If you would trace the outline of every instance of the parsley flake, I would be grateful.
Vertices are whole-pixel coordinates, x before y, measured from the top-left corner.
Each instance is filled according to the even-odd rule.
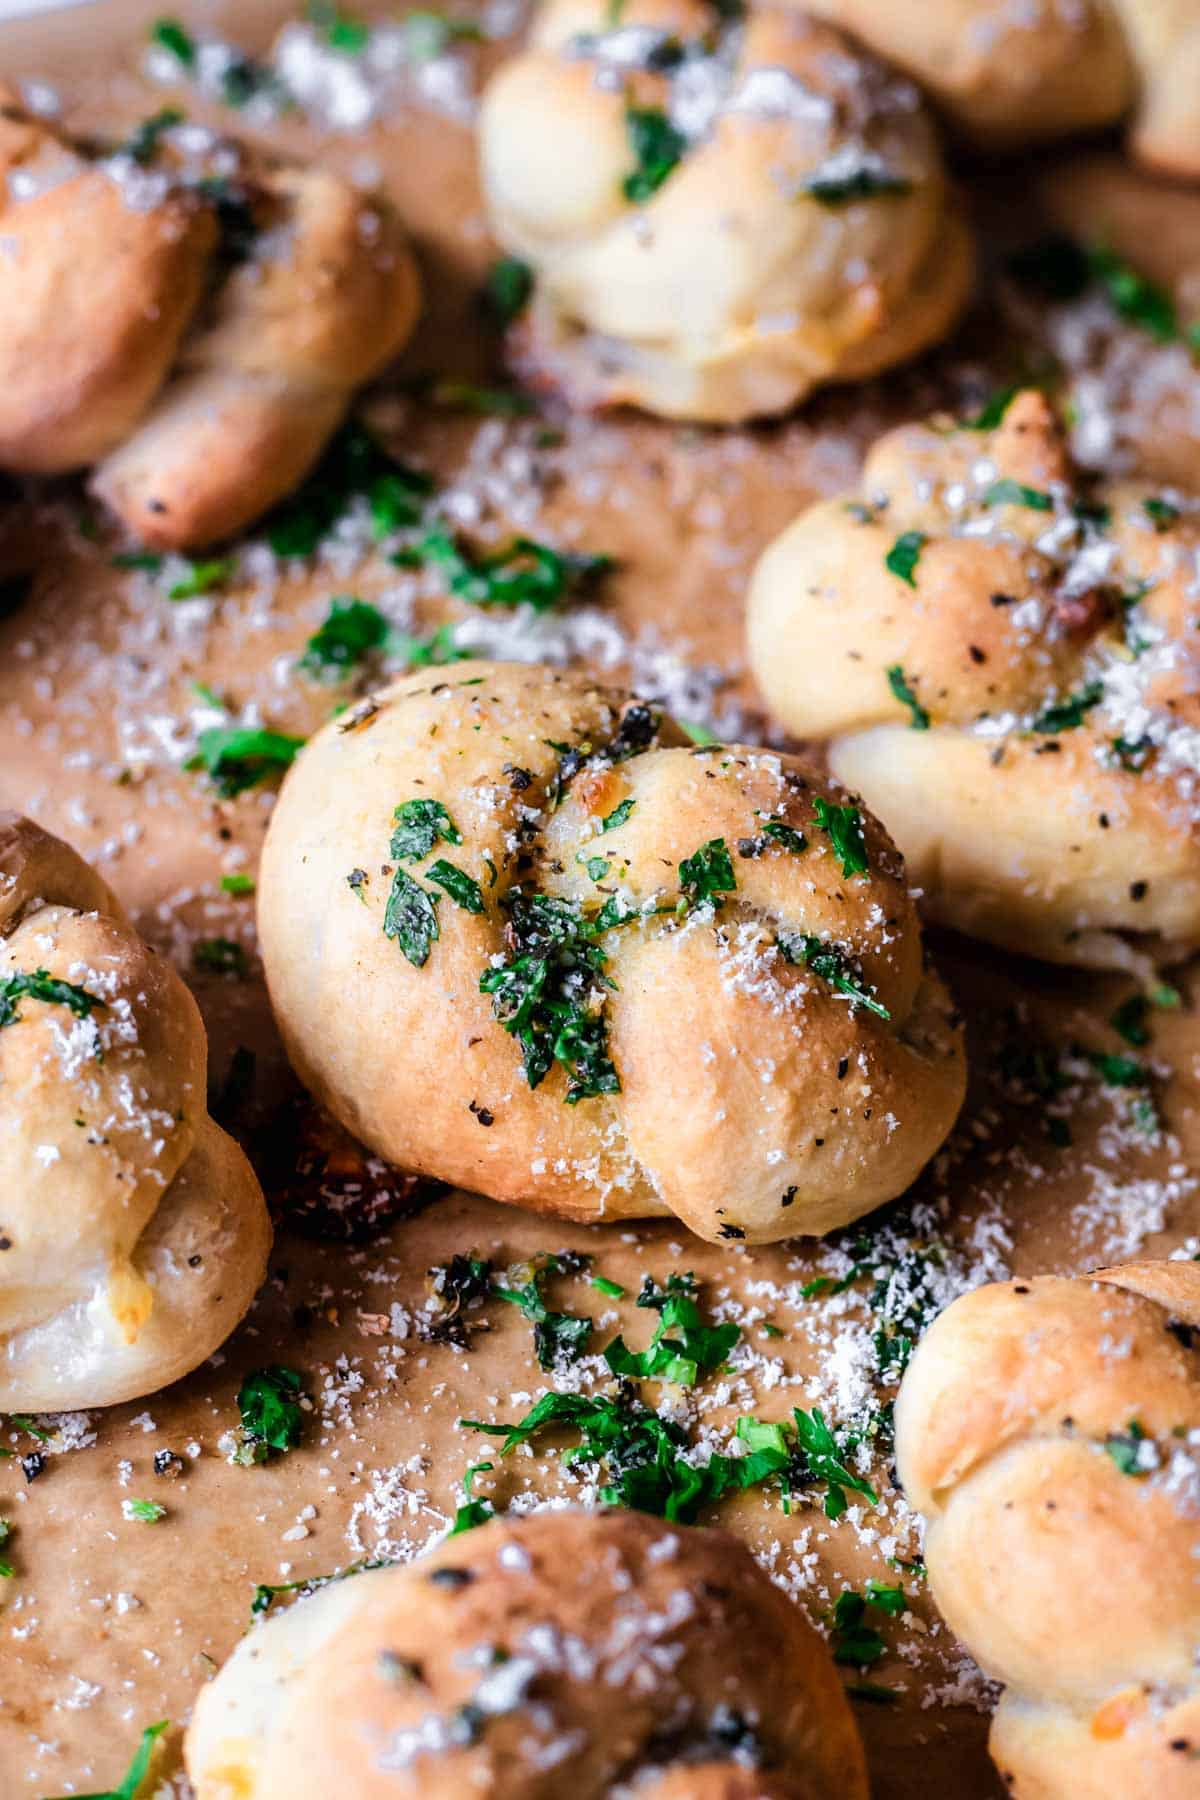
[[[157,1501],[138,1498],[123,1500],[122,1505],[123,1516],[127,1519],[147,1523],[154,1523],[166,1516],[167,1508]]]
[[[390,842],[390,852],[393,858],[406,861],[416,861],[427,855],[439,840],[458,846],[463,841],[444,804],[434,799],[416,798],[404,802],[394,810],[394,828]]]
[[[528,263],[515,256],[505,256],[494,262],[488,271],[484,291],[487,308],[501,327],[508,328],[524,310],[531,296],[534,285],[534,272]]]
[[[829,802],[819,796],[814,799],[814,815],[817,826],[829,835],[833,850],[840,859],[842,875],[847,878],[868,872],[868,859],[860,809],[852,804],[841,805]]]
[[[724,838],[715,838],[706,843],[678,865],[679,883],[693,906],[708,904],[715,907],[720,904],[721,896],[737,891],[732,861]]]
[[[922,551],[927,541],[926,533],[916,530],[910,530],[899,535],[885,557],[885,565],[889,571],[911,587],[916,587],[915,571]]]
[[[1053,501],[1050,494],[1019,482],[1012,478],[1004,477],[992,483],[984,494],[982,500],[983,506],[1015,505],[1041,512],[1053,511]]]
[[[697,1284],[691,1274],[680,1276],[672,1275],[661,1289],[647,1275],[635,1304],[659,1312],[659,1321],[647,1350],[635,1353],[629,1350],[622,1335],[613,1340],[604,1351],[605,1360],[613,1374],[693,1386],[700,1372],[719,1368],[741,1336],[737,1324],[705,1325],[695,1298]]]
[[[299,1402],[301,1378],[298,1372],[288,1367],[276,1365],[253,1371],[244,1379],[237,1396],[247,1455],[239,1460],[265,1462],[272,1451],[286,1452],[299,1444],[302,1426],[302,1412]]]
[[[427,878],[441,887],[460,908],[474,914],[482,914],[485,909],[480,885],[473,877],[444,859],[438,859],[425,870]]]
[[[635,169],[622,181],[622,193],[627,200],[640,205],[650,199],[674,171],[687,149],[687,139],[672,123],[662,108],[627,105],[625,112],[626,133],[635,161]]]
[[[20,1002],[27,998],[50,1004],[64,1005],[77,1018],[87,1018],[97,1008],[104,1008],[105,1002],[82,986],[53,977],[44,968],[29,972],[17,972],[0,978],[0,1028],[13,1024],[21,1017]]]
[[[831,175],[814,174],[803,183],[800,192],[829,208],[841,207],[858,201],[884,197],[901,197],[912,193],[913,183],[902,177],[866,167],[845,175]]]
[[[365,659],[371,651],[382,648],[387,644],[390,632],[389,622],[376,606],[352,596],[334,596],[324,623],[309,639],[297,666],[305,673],[319,680],[338,679]]]
[[[199,734],[196,751],[184,765],[188,770],[203,769],[209,775],[222,799],[230,799],[268,779],[271,775],[290,766],[306,740],[262,727],[211,727]]]
[[[395,869],[385,909],[383,927],[384,935],[396,941],[405,957],[414,967],[421,968],[427,961],[433,943],[440,935],[436,911],[438,896],[432,895],[402,869]]]
[[[528,1086],[535,1089],[557,1061],[568,1074],[567,1103],[620,1090],[620,1080],[610,1057],[602,988],[612,984],[604,973],[607,956],[593,938],[604,920],[604,911],[589,926],[577,908],[563,899],[513,890],[501,902],[508,915],[509,957],[500,965],[488,968],[480,978],[480,991],[491,995],[495,1019],[519,1041]]]
[[[862,1006],[885,1021],[890,1020],[890,1012],[879,1000],[844,950],[815,936],[782,932],[777,939],[778,947],[787,961],[795,965],[805,966],[836,990],[851,999],[852,1007]]]
[[[921,705],[900,664],[895,664],[887,667],[886,674],[891,692],[900,703],[909,709],[910,715],[910,729],[924,731],[929,730],[931,721],[929,712]]]
[[[1103,684],[1097,681],[1088,684],[1081,690],[1062,701],[1052,703],[1042,710],[1033,721],[1032,730],[1043,735],[1055,735],[1081,726],[1085,721],[1087,714],[1103,699]]]

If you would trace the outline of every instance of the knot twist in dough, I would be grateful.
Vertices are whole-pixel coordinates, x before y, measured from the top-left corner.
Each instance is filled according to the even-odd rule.
[[[675,1214],[703,1238],[763,1241],[835,1228],[901,1192],[946,1137],[962,1099],[964,1072],[959,1025],[940,979],[925,968],[919,927],[900,859],[876,821],[789,756],[749,748],[694,748],[661,712],[571,672],[481,662],[407,676],[312,738],[288,775],[267,836],[259,883],[259,930],[272,1000],[294,1067],[322,1104],[370,1148],[398,1165],[539,1210],[584,1220]]]
[[[923,0],[917,5],[901,0],[810,0],[809,10],[850,33],[919,82],[965,134],[985,146],[1010,149],[1109,126],[1132,113],[1131,146],[1136,157],[1184,178],[1200,175],[1200,121],[1194,99],[1200,80],[1200,22],[1193,0],[1076,0],[1070,5],[1013,6],[1005,0]]]
[[[767,548],[753,575],[747,615],[751,665],[773,711],[793,733],[828,740],[830,768],[888,823],[935,918],[1009,948],[1057,961],[1138,969],[1200,944],[1200,692],[1195,584],[1200,528],[1194,501],[1132,482],[1082,490],[1045,397],[1029,390],[991,407],[1003,417],[971,426],[913,425],[888,433],[867,457],[859,493],[813,505]]]
[[[289,492],[312,466],[349,407],[351,395],[401,348],[415,323],[419,297],[414,262],[394,215],[329,171],[257,164],[230,142],[188,127],[180,145],[169,129],[152,142],[153,152],[92,154],[0,93],[0,357],[0,466],[16,472],[59,473],[94,464],[94,491],[140,541],[160,549],[188,549],[235,533]]]
[[[898,1469],[906,1494],[927,1520],[925,1553],[932,1593],[947,1621],[988,1674],[1005,1683],[989,1746],[1010,1791],[1022,1800],[1181,1800],[1194,1794],[1200,1725],[1196,1651],[1200,1635],[1200,1269],[1193,1262],[1137,1263],[1078,1278],[1048,1277],[984,1286],[953,1302],[923,1338],[902,1383],[895,1414]]]
[[[521,1795],[522,1800],[609,1800],[867,1800],[863,1753],[840,1683],[821,1639],[737,1540],[721,1532],[669,1525],[637,1513],[564,1510],[490,1522],[407,1566],[371,1571],[329,1584],[248,1634],[198,1701],[187,1740],[187,1767],[200,1800],[315,1800],[352,1791],[358,1800],[420,1795],[425,1800]]]
[[[206,1113],[206,1039],[197,1006],[180,978],[140,940],[104,883],[67,845],[18,815],[0,812],[0,1411],[68,1410],[115,1403],[162,1388],[195,1367],[224,1341],[246,1310],[264,1274],[271,1233],[261,1189],[243,1153]]]
[[[728,422],[784,411],[826,382],[866,378],[944,337],[967,298],[972,273],[972,247],[958,202],[948,188],[932,124],[915,92],[828,28],[783,8],[756,4],[743,23],[721,23],[705,0],[627,0],[614,26],[606,0],[552,0],[539,13],[529,47],[498,71],[482,99],[480,146],[484,187],[496,235],[535,267],[538,281],[530,316],[514,340],[529,368],[586,404],[633,403],[669,417]]]

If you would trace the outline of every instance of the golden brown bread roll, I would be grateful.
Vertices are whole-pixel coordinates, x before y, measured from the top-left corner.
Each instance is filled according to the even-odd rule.
[[[532,372],[586,404],[634,403],[670,417],[729,422],[785,410],[824,382],[863,378],[914,354],[945,335],[965,301],[973,272],[971,243],[957,200],[948,189],[933,128],[914,91],[828,29],[773,4],[754,5],[744,23],[719,23],[705,0],[627,0],[615,23],[606,0],[554,0],[539,12],[529,47],[500,69],[484,94],[480,120],[481,175],[499,241],[532,263],[539,281],[520,349]]]
[[[774,713],[796,734],[828,740],[830,767],[888,823],[935,918],[1015,950],[1061,962],[1145,968],[1200,944],[1200,696],[1194,576],[1200,533],[1193,503],[1132,482],[1086,493],[1070,465],[1056,420],[1042,394],[1027,390],[1004,405],[999,423],[913,425],[888,434],[868,454],[859,493],[812,506],[766,550],[753,575],[748,610],[750,663]]]
[[[89,161],[52,127],[20,110],[9,90],[0,86],[0,468],[48,475],[78,469],[107,454],[132,431],[162,383],[200,300],[218,233],[213,209],[194,194],[152,190],[129,160]]]
[[[789,757],[754,749],[694,749],[657,710],[572,672],[483,662],[409,675],[315,735],[288,775],[268,833],[259,880],[259,931],[273,1006],[296,1070],[318,1099],[357,1137],[391,1162],[518,1204],[578,1219],[676,1215],[703,1238],[761,1241],[832,1229],[902,1191],[947,1135],[961,1101],[965,1073],[958,1024],[940,979],[927,969],[902,863],[876,822]]]
[[[1194,100],[1200,75],[1200,18],[1192,0],[1072,0],[1072,5],[1015,6],[1008,0],[926,0],[917,5],[888,0],[811,0],[807,9],[850,33],[926,87],[962,132],[985,146],[1011,149],[1109,125],[1132,113],[1131,142],[1135,155],[1174,174],[1200,176],[1200,120]]]
[[[925,1553],[932,1593],[948,1622],[988,1673],[1005,1684],[989,1746],[1009,1791],[1021,1800],[1182,1800],[1195,1794],[1200,1732],[1196,1655],[1200,1621],[1200,1268],[1189,1262],[1133,1264],[1078,1278],[1047,1277],[980,1287],[952,1304],[923,1338],[902,1383],[895,1414],[898,1468],[907,1496],[927,1518]]]
[[[136,539],[161,550],[193,549],[240,530],[286,495],[310,469],[348,409],[353,392],[386,364],[412,333],[420,299],[415,264],[395,215],[329,171],[256,165],[233,145],[193,132],[179,149],[168,127],[135,154],[127,148],[100,160],[0,96],[0,245],[0,468],[50,474],[96,464],[92,488]],[[217,210],[235,193],[249,237],[231,266],[219,241]]]
[[[18,815],[0,812],[0,1411],[68,1410],[115,1403],[157,1390],[194,1368],[226,1338],[246,1310],[265,1273],[270,1231],[261,1189],[244,1155],[206,1113],[206,1041],[198,1009],[182,981],[135,933],[106,885],[68,846]]]
[[[863,1753],[840,1683],[821,1639],[738,1541],[721,1532],[669,1525],[638,1513],[564,1510],[498,1520],[444,1543],[412,1565],[372,1571],[331,1584],[250,1632],[197,1701],[186,1745],[187,1768],[200,1800],[385,1800],[418,1794],[427,1800],[503,1795],[504,1800],[607,1800],[614,1795],[666,1800],[867,1800]]]
[[[297,486],[346,414],[353,391],[377,373],[409,337],[420,298],[414,263],[394,214],[366,200],[341,178],[324,170],[270,170],[260,179],[274,222],[256,237],[252,254],[226,278],[210,313],[185,342],[172,379],[139,425],[95,470],[92,488],[140,541],[161,548],[203,544],[238,531]]]

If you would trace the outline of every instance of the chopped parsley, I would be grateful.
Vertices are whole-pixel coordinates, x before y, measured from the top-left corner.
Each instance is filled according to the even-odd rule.
[[[1151,1033],[1145,1022],[1150,1008],[1150,1000],[1143,994],[1135,993],[1122,1002],[1111,1015],[1109,1022],[1124,1040],[1135,1047],[1143,1047],[1150,1043]]]
[[[548,1255],[532,1260],[522,1272],[527,1278],[516,1288],[493,1281],[491,1291],[507,1303],[517,1306],[525,1317],[534,1324],[534,1346],[539,1366],[547,1371],[576,1362],[583,1353],[593,1330],[592,1318],[553,1311],[546,1306],[542,1290],[548,1275],[557,1272],[571,1272],[570,1259]]]
[[[695,906],[706,904],[715,907],[720,904],[722,896],[736,891],[736,881],[728,848],[723,838],[715,838],[704,844],[677,866],[680,884],[689,901]]]
[[[165,108],[137,124],[128,139],[118,148],[118,153],[126,155],[137,164],[144,165],[150,163],[157,153],[161,139],[166,132],[184,121],[184,114],[176,108]]]
[[[20,1002],[27,998],[50,1004],[64,1005],[77,1018],[87,1018],[97,1008],[103,1008],[106,1002],[83,987],[52,976],[44,968],[29,972],[20,971],[0,978],[0,1028],[13,1024],[21,1017]]]
[[[415,798],[396,807],[394,815],[394,828],[389,845],[391,857],[406,861],[416,861],[429,854],[437,842],[443,840],[452,845],[460,845],[463,840],[444,805],[435,799]]]
[[[808,840],[804,833],[778,819],[767,819],[763,825],[763,836],[794,854],[802,854],[808,848]]]
[[[389,640],[390,628],[388,620],[374,605],[352,596],[334,596],[324,623],[309,639],[297,666],[303,671],[319,680],[338,679],[365,659],[371,651],[384,647]]]
[[[905,178],[863,167],[845,175],[813,175],[803,183],[800,192],[827,207],[835,208],[862,200],[884,197],[901,197],[911,193],[913,184]]]
[[[1149,497],[1142,502],[1143,509],[1152,522],[1156,531],[1162,532],[1178,521],[1182,515],[1179,507],[1161,497]]]
[[[221,891],[232,896],[243,896],[253,894],[256,888],[255,878],[248,874],[240,872],[221,875],[220,884]]]
[[[891,692],[900,703],[909,709],[910,715],[910,729],[924,731],[929,730],[931,721],[929,712],[921,705],[900,664],[895,664],[887,667],[886,674]]]
[[[599,1275],[593,1275],[589,1285],[609,1298],[619,1299],[624,1297],[626,1290],[622,1285],[606,1277]]]
[[[894,1618],[905,1611],[907,1603],[903,1589],[898,1586],[891,1587],[869,1580],[863,1593],[845,1588],[834,1605],[832,1618],[833,1630],[833,1653],[835,1662],[861,1669],[869,1668],[882,1657],[886,1649],[885,1642],[868,1618],[868,1612],[873,1610]]]
[[[204,769],[213,782],[221,799],[230,799],[289,766],[305,742],[303,738],[282,734],[264,727],[211,727],[199,734],[196,751],[185,764],[186,769]]]
[[[0,1549],[7,1546],[13,1530],[10,1520],[0,1518]],[[4,1555],[0,1560],[0,1579],[10,1579],[15,1577],[15,1568],[10,1560]]]
[[[1104,1450],[1121,1473],[1133,1477],[1142,1477],[1148,1473],[1152,1465],[1142,1462],[1142,1446],[1148,1442],[1146,1433],[1137,1420],[1131,1420],[1126,1434],[1110,1434],[1104,1441]]]
[[[1032,729],[1036,732],[1045,735],[1055,735],[1081,726],[1085,721],[1087,714],[1102,700],[1104,691],[1102,682],[1096,681],[1088,684],[1076,693],[1059,702],[1051,703],[1034,718]]]
[[[1144,276],[1106,246],[1086,247],[1059,233],[1026,247],[1010,259],[1010,269],[1017,279],[1052,301],[1062,303],[1080,298],[1093,284],[1101,287],[1116,315],[1161,343],[1182,340],[1195,347],[1194,328],[1182,328],[1176,304],[1168,291]]]
[[[1168,342],[1180,337],[1179,320],[1175,303],[1165,289],[1147,279],[1107,248],[1097,247],[1089,252],[1090,271],[1094,279],[1103,287],[1114,310],[1121,318],[1145,331],[1158,342]]]
[[[362,426],[351,422],[338,433],[313,473],[293,497],[272,515],[265,529],[270,547],[279,557],[308,557],[359,498],[366,502],[371,512],[373,533],[378,540],[399,529],[418,525],[434,484],[432,478],[393,459]]]
[[[122,1501],[122,1509],[125,1519],[154,1524],[166,1516],[167,1507],[156,1501],[137,1498]]]
[[[635,169],[623,179],[621,190],[625,198],[636,204],[642,204],[652,197],[673,172],[687,150],[687,139],[673,124],[662,108],[627,105],[625,112],[626,133],[635,161]]]
[[[890,1011],[881,1003],[843,948],[812,935],[781,932],[776,939],[781,953],[790,964],[807,967],[836,990],[851,999],[853,1007],[862,1006],[885,1021],[890,1020]]]
[[[1005,477],[992,483],[984,494],[982,502],[984,506],[1015,505],[1042,512],[1053,511],[1053,500],[1050,494],[1019,482],[1012,478]]]
[[[916,588],[915,572],[922,551],[927,541],[926,533],[916,530],[910,530],[898,535],[885,558],[885,565],[889,571],[911,587]]]
[[[390,652],[409,667],[441,666],[470,658],[472,651],[457,648],[455,625],[447,622],[422,638],[393,632],[389,646]]]
[[[451,595],[480,607],[513,607],[528,605],[538,612],[550,610],[570,595],[599,580],[615,566],[612,558],[603,554],[561,552],[535,540],[521,536],[499,552],[478,556],[467,553],[443,527],[430,532],[412,551],[400,553],[402,560],[429,563],[441,570]]]
[[[190,562],[185,570],[167,591],[167,598],[172,601],[180,601],[206,595],[227,580],[234,572],[235,564],[233,558],[216,558]]]
[[[520,1044],[525,1075],[530,1088],[537,1088],[556,1061],[568,1072],[567,1103],[620,1090],[620,1080],[610,1057],[603,989],[613,985],[604,972],[607,956],[594,939],[604,913],[589,925],[575,906],[563,899],[513,890],[501,902],[508,916],[509,955],[503,963],[484,970],[479,991],[491,995],[494,1017]]]
[[[1002,423],[1010,405],[1018,390],[1014,385],[996,391],[990,395],[976,414],[964,422],[966,428],[979,431],[995,430]]]
[[[434,1315],[427,1335],[434,1340],[450,1342],[463,1347],[469,1341],[465,1313],[487,1298],[492,1292],[492,1266],[490,1260],[457,1253],[446,1264],[433,1266],[427,1273],[430,1312]]]
[[[814,799],[814,815],[817,826],[829,836],[834,853],[840,858],[843,876],[848,878],[868,872],[868,859],[860,809],[852,804],[841,805],[829,802],[819,796]]]
[[[474,878],[453,864],[443,859],[438,859],[425,870],[427,878],[442,888],[461,909],[474,914],[482,914],[485,909],[480,885]]]
[[[635,1304],[659,1312],[659,1321],[647,1350],[631,1353],[620,1335],[603,1351],[609,1368],[616,1375],[694,1385],[700,1372],[719,1368],[741,1336],[737,1324],[705,1325],[697,1304],[695,1277],[671,1275],[665,1286],[660,1288],[647,1275]]]
[[[457,1508],[453,1522],[447,1536],[452,1537],[488,1522],[495,1514],[495,1509],[491,1501],[484,1497],[477,1498],[472,1496],[472,1485],[477,1475],[492,1470],[494,1466],[491,1462],[485,1461],[468,1467],[463,1480],[463,1501]]]
[[[872,1488],[845,1468],[840,1448],[819,1411],[793,1411],[794,1425],[764,1424],[749,1418],[738,1420],[737,1435],[748,1451],[738,1458],[715,1452],[703,1466],[688,1460],[688,1434],[675,1420],[660,1416],[621,1390],[614,1397],[553,1392],[544,1395],[518,1423],[491,1425],[463,1418],[462,1427],[500,1437],[502,1458],[549,1428],[578,1431],[580,1444],[562,1453],[563,1465],[600,1464],[608,1477],[599,1497],[605,1506],[625,1506],[683,1523],[692,1523],[701,1509],[729,1492],[745,1490],[778,1477],[787,1496],[822,1482],[826,1486],[825,1513],[832,1520],[845,1512],[847,1487],[877,1504]]]
[[[136,1800],[149,1772],[156,1743],[169,1726],[171,1721],[162,1720],[146,1728],[125,1774],[116,1788],[88,1796],[75,1796],[73,1800]]]
[[[428,959],[432,945],[440,936],[436,910],[438,895],[432,895],[402,869],[395,869],[385,909],[383,927],[384,935],[395,940],[405,957],[414,967],[421,968]]]
[[[534,272],[528,263],[516,256],[505,256],[496,260],[489,269],[484,288],[484,299],[489,312],[502,327],[510,326],[527,306],[534,287]]]
[[[626,798],[610,813],[601,820],[601,833],[607,833],[618,828],[627,822],[635,806],[635,800],[631,798]]]
[[[488,387],[459,379],[442,379],[433,386],[432,395],[435,404],[485,416],[502,417],[525,417],[537,410],[531,395],[512,388]]]
[[[406,57],[410,62],[421,64],[433,61],[444,55],[453,44],[460,41],[478,41],[482,35],[479,25],[472,21],[453,19],[438,11],[419,9],[407,13],[402,21]]]
[[[248,960],[245,950],[239,943],[226,938],[199,939],[193,944],[192,959],[195,968],[209,972],[234,975],[240,978],[245,977],[248,972]]]
[[[299,1401],[301,1378],[298,1372],[288,1367],[276,1365],[256,1370],[246,1376],[237,1395],[244,1440],[238,1461],[259,1463],[267,1461],[272,1451],[286,1452],[299,1444],[302,1427],[302,1411]]]
[[[196,60],[196,47],[195,42],[179,21],[173,18],[166,17],[156,20],[151,29],[150,36],[153,43],[170,54],[186,69],[192,69]]]

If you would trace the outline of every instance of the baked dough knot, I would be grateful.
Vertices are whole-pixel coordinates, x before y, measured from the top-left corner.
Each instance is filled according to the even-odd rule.
[[[22,473],[56,474],[94,465],[93,489],[135,538],[157,549],[188,549],[234,534],[288,493],[308,471],[347,412],[353,392],[389,362],[411,333],[420,301],[415,265],[398,221],[382,201],[371,200],[331,171],[277,165],[196,127],[163,130],[105,154],[24,111],[8,90],[0,92],[0,452],[0,467]]]
[[[206,1039],[198,1008],[179,976],[141,941],[103,880],[67,845],[16,813],[0,812],[0,1410],[67,1410],[116,1403],[162,1388],[210,1356],[242,1317],[264,1275],[271,1234],[260,1186],[240,1148],[209,1118],[206,1103]]]
[[[946,1620],[989,1675],[1005,1684],[989,1745],[1009,1791],[1022,1800],[1181,1800],[1194,1794],[1200,1738],[1200,1696],[1195,1657],[1200,1621],[1200,1267],[1184,1261],[1131,1264],[1076,1278],[1051,1276],[983,1286],[954,1302],[923,1338],[902,1383],[895,1414],[898,1470],[908,1498],[926,1517],[925,1552],[931,1591]]]
[[[1129,968],[1141,974],[1200,943],[1200,693],[1195,582],[1200,526],[1195,500],[1133,481],[1086,487],[1069,461],[1058,422],[1041,392],[996,396],[973,422],[910,425],[885,435],[867,456],[859,492],[813,505],[769,546],[754,571],[748,605],[750,664],[773,712],[791,732],[828,741],[830,768],[888,823],[935,918],[1008,948],[1062,962]]]
[[[725,422],[784,411],[826,382],[866,378],[943,338],[966,300],[972,275],[972,246],[959,203],[947,185],[933,125],[914,89],[832,31],[784,7],[753,5],[744,20],[725,19],[704,0],[626,0],[615,22],[606,0],[552,0],[539,11],[528,47],[496,73],[483,96],[479,129],[484,189],[495,234],[537,271],[533,307],[512,341],[523,370],[585,404],[631,403],[670,417]]]
[[[665,1524],[642,1514],[567,1510],[494,1521],[444,1543],[413,1564],[370,1571],[331,1583],[249,1633],[197,1701],[186,1745],[188,1771],[200,1800],[313,1800],[350,1791],[361,1800],[420,1794],[423,1800],[464,1800],[471,1795],[590,1800],[628,1793],[642,1800],[867,1800],[864,1756],[842,1687],[822,1640],[741,1543],[723,1532]]]
[[[917,6],[886,0],[811,0],[810,10],[851,33],[921,83],[962,132],[985,146],[1010,149],[1112,125],[1131,114],[1130,143],[1135,156],[1172,174],[1194,177],[1200,173],[1200,124],[1194,99],[1200,80],[1200,19],[1191,0],[1078,0],[1070,5],[1012,6],[996,0],[924,0]]]
[[[582,674],[484,662],[406,676],[312,738],[287,777],[268,832],[259,880],[259,936],[275,1012],[296,1070],[324,1107],[388,1162],[535,1209],[582,1220],[675,1215],[703,1238],[761,1241],[832,1229],[901,1192],[946,1137],[963,1096],[964,1068],[959,1024],[940,978],[925,966],[920,930],[900,859],[875,819],[792,757],[750,748],[697,747],[657,708],[597,685]]]

